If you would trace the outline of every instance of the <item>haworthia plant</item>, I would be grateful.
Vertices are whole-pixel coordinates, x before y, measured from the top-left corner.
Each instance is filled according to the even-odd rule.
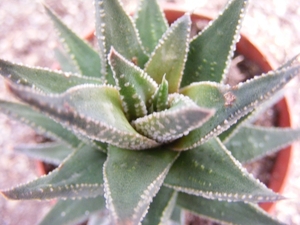
[[[300,131],[296,129],[265,128],[252,124],[254,116],[272,102],[285,85],[299,73],[300,66],[296,56],[278,69],[233,86],[226,85],[229,65],[234,52],[245,10],[248,4],[248,0],[230,0],[220,15],[195,37],[190,37],[191,15],[187,13],[169,26],[162,10],[156,0],[142,0],[133,20],[125,11],[119,0],[95,0],[96,32],[98,43],[98,53],[62,22],[51,9],[45,7],[59,34],[67,53],[57,50],[62,71],[31,67],[0,60],[0,73],[5,79],[10,92],[22,102],[0,100],[0,111],[32,127],[41,134],[53,140],[49,143],[30,145],[19,145],[15,149],[32,157],[54,163],[57,167],[54,171],[43,177],[0,192],[9,199],[58,199],[57,203],[40,224],[70,224],[89,220],[88,224],[144,225],[167,224],[171,221],[175,224],[184,224],[184,210],[218,221],[231,224],[280,224],[256,205],[260,202],[276,201],[284,198],[268,188],[244,169],[241,163],[255,160],[281,148],[300,138]]]

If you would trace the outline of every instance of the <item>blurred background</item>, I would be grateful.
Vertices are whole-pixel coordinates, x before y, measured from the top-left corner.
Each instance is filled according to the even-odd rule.
[[[51,67],[55,62],[53,48],[58,44],[58,39],[50,21],[44,12],[42,4],[37,1],[25,0],[0,1],[0,58],[34,66]],[[286,0],[251,0],[243,25],[242,32],[247,35],[258,46],[279,65],[289,58],[300,53],[300,1]],[[18,144],[39,141],[39,137],[29,128],[9,119],[0,113],[0,189],[5,189],[17,184],[29,181],[37,177],[36,162],[24,156],[15,154],[12,148]],[[66,0],[62,1],[50,0],[44,0],[63,20],[70,27],[82,37],[93,29],[94,23],[93,5],[92,0]],[[34,225],[47,213],[51,206],[51,202],[27,201],[9,201],[0,196],[0,225]],[[298,142],[297,145],[291,175],[284,193],[289,199],[278,203],[272,215],[287,224],[300,224],[300,147]],[[215,17],[226,3],[226,0],[166,0],[161,2],[171,4],[179,4],[188,10],[196,10],[208,12]],[[288,86],[287,95],[293,106],[292,111],[295,126],[300,127],[300,87],[300,81],[298,76]],[[123,0],[127,9],[131,11],[136,8],[136,1]],[[7,94],[2,80],[0,80],[0,98],[10,98]]]

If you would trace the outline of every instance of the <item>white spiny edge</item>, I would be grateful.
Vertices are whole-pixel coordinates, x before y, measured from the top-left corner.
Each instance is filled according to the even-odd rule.
[[[118,130],[110,125],[99,122],[85,116],[77,112],[73,112],[73,116],[77,118],[82,119],[91,124],[97,125],[101,131],[98,135],[94,135],[88,134],[84,128],[79,127],[75,124],[70,124],[69,121],[62,121],[49,114],[46,111],[45,113],[55,121],[61,124],[66,128],[76,133],[81,134],[85,136],[88,135],[88,138],[115,145],[122,148],[128,148],[132,149],[137,150],[156,147],[160,145],[160,144],[137,133],[130,133],[123,131]],[[54,98],[58,98],[63,97],[79,89],[91,87],[107,87],[116,90],[112,85],[102,85],[88,84],[84,84],[73,87],[69,89],[65,92],[61,94],[55,94],[43,95]],[[51,108],[56,109],[55,105],[49,105],[39,102],[41,106],[43,105],[48,107],[46,108]],[[26,90],[26,92],[30,92],[33,93],[31,89],[28,90],[28,88],[22,87],[21,91]],[[13,91],[19,92],[21,88],[19,87]],[[102,140],[98,137],[104,134]],[[113,140],[114,134],[119,136],[117,138],[115,135],[115,140]],[[133,140],[133,142],[128,142],[128,140]],[[62,112],[57,111],[58,115]],[[112,133],[110,135],[106,133]],[[121,136],[124,139],[120,139]],[[126,146],[123,144],[127,144]]]
[[[101,74],[103,74],[105,78],[106,77],[108,76],[108,65],[107,61],[108,61],[106,54],[106,42],[104,32],[105,34],[105,28],[106,24],[103,22],[105,19],[105,12],[103,8],[103,0],[95,0],[93,2],[95,10],[94,12],[96,20],[96,26],[99,26],[97,30],[96,28],[96,36],[99,48],[99,55],[101,59],[100,64],[101,62]],[[99,19],[96,18],[97,14],[99,14]],[[97,23],[98,20],[100,24]],[[98,4],[98,6],[94,5],[97,4]],[[96,12],[97,10],[98,12],[98,13]],[[100,22],[101,19],[101,24]],[[107,83],[107,78],[106,81]]]
[[[140,222],[144,218],[148,211],[150,203],[153,201],[153,197],[156,195],[160,188],[169,170],[180,154],[181,153],[177,153],[177,154],[174,158],[166,167],[162,172],[162,173],[158,175],[156,179],[144,190],[142,195],[141,196],[140,200],[134,210],[134,215],[132,216],[132,220],[136,222]]]
[[[80,183],[82,184],[69,184],[71,185],[62,184],[59,186],[53,187],[52,184],[48,184],[47,186],[43,188],[39,188],[35,190],[35,193],[43,194],[44,191],[48,191],[51,193],[58,191],[69,190],[73,191],[75,195],[77,193],[76,192],[87,188],[91,191],[92,190],[98,190],[99,192],[99,188],[103,188],[104,184],[93,183],[95,184],[84,183]],[[21,184],[19,184],[13,187],[5,190],[1,190],[2,193],[4,197],[6,197],[5,192],[10,192],[17,188],[22,188],[20,187],[25,186],[42,178],[49,176],[55,172],[60,170],[69,159],[75,154],[76,150],[77,150],[83,146],[83,144],[81,144],[70,154],[66,157],[58,167],[48,173],[34,179]],[[74,196],[70,197],[58,197],[63,200],[70,198],[75,199],[95,197],[96,197],[103,193],[103,189],[101,193],[97,193],[97,192],[92,196],[85,196],[79,195],[75,197]],[[28,194],[23,195],[24,197],[32,195],[32,191]],[[50,197],[48,198],[42,198],[45,199],[52,199],[57,197]],[[47,188],[47,190],[43,189]]]
[[[241,26],[243,21],[246,14],[247,8],[249,2],[248,0],[244,0],[244,4],[242,9],[240,13],[240,17],[238,21],[238,22],[233,39],[231,44],[229,53],[227,56],[226,65],[223,71],[221,83],[225,84],[228,72],[229,72],[230,64],[234,55],[234,53],[236,49],[236,43],[240,40],[240,36]],[[228,3],[225,9],[225,11],[228,7],[231,2],[229,3]]]
[[[189,150],[197,147],[205,142],[211,138],[218,135],[229,128],[231,126],[236,123],[238,119],[252,111],[261,103],[269,99],[274,93],[278,91],[280,87],[284,86],[290,79],[298,74],[300,70],[300,65],[299,65],[294,73],[287,78],[283,78],[278,85],[273,88],[272,89],[272,90],[254,101],[247,106],[231,115],[220,124],[197,142],[196,142],[192,145],[186,148],[179,150]],[[288,68],[282,68],[281,70],[277,71],[271,71],[265,74],[260,75],[248,80],[233,87],[232,88],[236,90],[242,87],[243,85],[265,76],[273,76],[280,73],[285,72],[288,70]],[[231,89],[229,85],[215,85],[217,84],[213,85],[216,87],[224,94],[228,91],[232,90]],[[183,88],[182,90],[189,87],[198,85],[200,83],[192,83],[192,84],[188,86]],[[207,83],[209,84],[211,82],[201,82],[202,84]],[[296,68],[294,67],[293,67],[289,69],[294,69]],[[213,81],[212,84],[214,84]]]
[[[251,202],[261,202],[276,201],[285,199],[284,197],[275,193],[274,192],[272,196],[254,196],[251,194],[239,194],[235,192],[231,193],[232,192],[224,193],[208,191],[203,191],[185,187],[172,185],[168,184],[164,184],[164,186],[174,189],[174,190],[197,196],[201,196],[206,198],[209,199],[216,199],[220,201],[225,201],[232,202],[236,201]],[[262,183],[257,179],[243,167],[241,163],[232,156],[231,152],[226,149],[226,148],[218,138],[216,138],[217,141],[231,161],[233,162],[236,167],[237,168],[242,172],[243,176],[247,177],[254,182],[256,182],[260,187],[269,191],[271,194],[273,191],[267,188],[265,184]]]
[[[57,36],[59,37],[60,43],[62,43],[64,47],[67,52],[68,56],[71,58],[73,63],[77,70],[78,71],[82,74],[82,70],[81,70],[79,65],[76,59],[75,58],[74,54],[72,54],[70,49],[68,45],[67,46],[66,41],[63,37],[61,33],[57,27],[56,21],[55,20],[59,18],[57,14],[51,10],[49,9],[51,8],[44,4],[44,6],[48,15],[51,19],[51,21],[53,24],[54,29]],[[73,31],[69,29],[70,32],[77,36]],[[53,18],[53,14],[58,18]],[[65,24],[64,25],[67,27]]]
[[[108,152],[107,159],[103,165],[103,171],[104,189],[104,196],[106,203],[106,208],[109,210],[110,214],[110,215],[114,221],[118,221],[119,219],[118,215],[117,214],[116,210],[114,206],[112,196],[111,198],[111,193],[109,184],[107,176],[106,167],[108,166],[106,166],[108,162],[109,154],[110,154],[108,150]]]
[[[177,90],[180,86],[180,85],[183,73],[185,63],[187,59],[187,55],[189,48],[189,38],[191,25],[190,14],[186,13],[186,14],[178,19],[173,23],[171,25],[163,35],[161,39],[159,41],[155,48],[151,54],[149,59],[147,63],[145,65],[145,70],[149,65],[156,53],[162,46],[164,43],[169,37],[173,32],[179,25],[182,21],[183,20],[187,17],[189,18],[189,24],[188,28],[186,45],[184,60],[182,65],[181,78],[178,83],[178,85]]]
[[[178,192],[174,190],[172,195],[168,203],[164,209],[163,210],[161,214],[160,222],[159,225],[163,225],[167,224],[167,223],[171,216],[175,205],[176,205],[176,203]]]
[[[42,71],[51,73],[55,73],[65,77],[67,78],[71,77],[75,77],[80,79],[83,78],[87,80],[102,82],[102,79],[101,79],[94,77],[90,77],[79,74],[78,73],[64,72],[60,70],[55,69],[55,70],[45,67],[36,66],[32,66],[27,64],[11,62],[10,61],[1,59],[3,61],[13,66],[27,67],[26,68],[26,69],[30,69]],[[21,77],[19,82],[29,82],[25,79],[22,78]],[[31,85],[31,87],[33,87],[38,90],[39,90],[35,85]],[[10,79],[10,77],[8,74],[8,79]],[[1,72],[1,67],[0,70]],[[6,77],[5,75],[4,77]]]

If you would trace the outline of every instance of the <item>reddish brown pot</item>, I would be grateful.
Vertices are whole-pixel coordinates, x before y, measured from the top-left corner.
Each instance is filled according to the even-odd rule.
[[[267,186],[274,191],[278,193],[282,194],[287,182],[288,177],[290,172],[293,150],[293,146],[291,146],[281,150],[276,157],[274,165],[272,171],[270,180]],[[252,42],[247,37],[242,34],[240,40],[237,44],[237,52],[258,65],[264,73],[265,73],[275,68],[275,64],[270,57],[268,57]],[[278,123],[280,127],[291,127],[291,116],[289,108],[288,99],[284,97],[281,101],[276,104],[275,108],[278,112]],[[173,22],[174,21],[185,13],[184,10],[169,6],[164,9],[164,11],[169,22]],[[192,20],[200,20],[210,22],[212,19],[209,15],[193,13],[191,16]],[[260,205],[265,211],[270,212],[272,211],[276,203],[263,203]]]

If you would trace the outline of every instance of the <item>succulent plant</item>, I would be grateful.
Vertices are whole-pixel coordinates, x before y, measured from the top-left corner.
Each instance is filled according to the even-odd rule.
[[[89,219],[88,224],[116,224],[120,225],[137,224],[167,224],[169,220],[179,225],[182,221],[182,209],[219,221],[234,224],[281,224],[259,208],[258,203],[284,199],[255,178],[242,167],[242,163],[252,161],[289,144],[300,137],[300,130],[274,128],[263,128],[252,124],[253,119],[276,99],[286,83],[298,74],[300,67],[295,57],[276,70],[256,77],[234,86],[226,84],[229,66],[233,55],[245,9],[248,4],[248,0],[230,0],[222,13],[195,37],[190,38],[191,20],[188,12],[169,26],[163,12],[155,0],[142,0],[134,19],[127,14],[118,0],[95,0],[96,32],[99,50],[94,50],[90,45],[75,34],[45,5],[46,12],[52,20],[66,48],[66,53],[60,52],[62,71],[31,67],[0,60],[0,73],[5,78],[10,91],[21,102],[0,101],[1,111],[35,128],[37,132],[51,138],[52,142],[35,145],[22,145],[18,150],[32,156],[56,164],[57,168],[50,173],[37,179],[1,192],[8,199],[58,199],[53,208],[40,224],[69,224]]]

